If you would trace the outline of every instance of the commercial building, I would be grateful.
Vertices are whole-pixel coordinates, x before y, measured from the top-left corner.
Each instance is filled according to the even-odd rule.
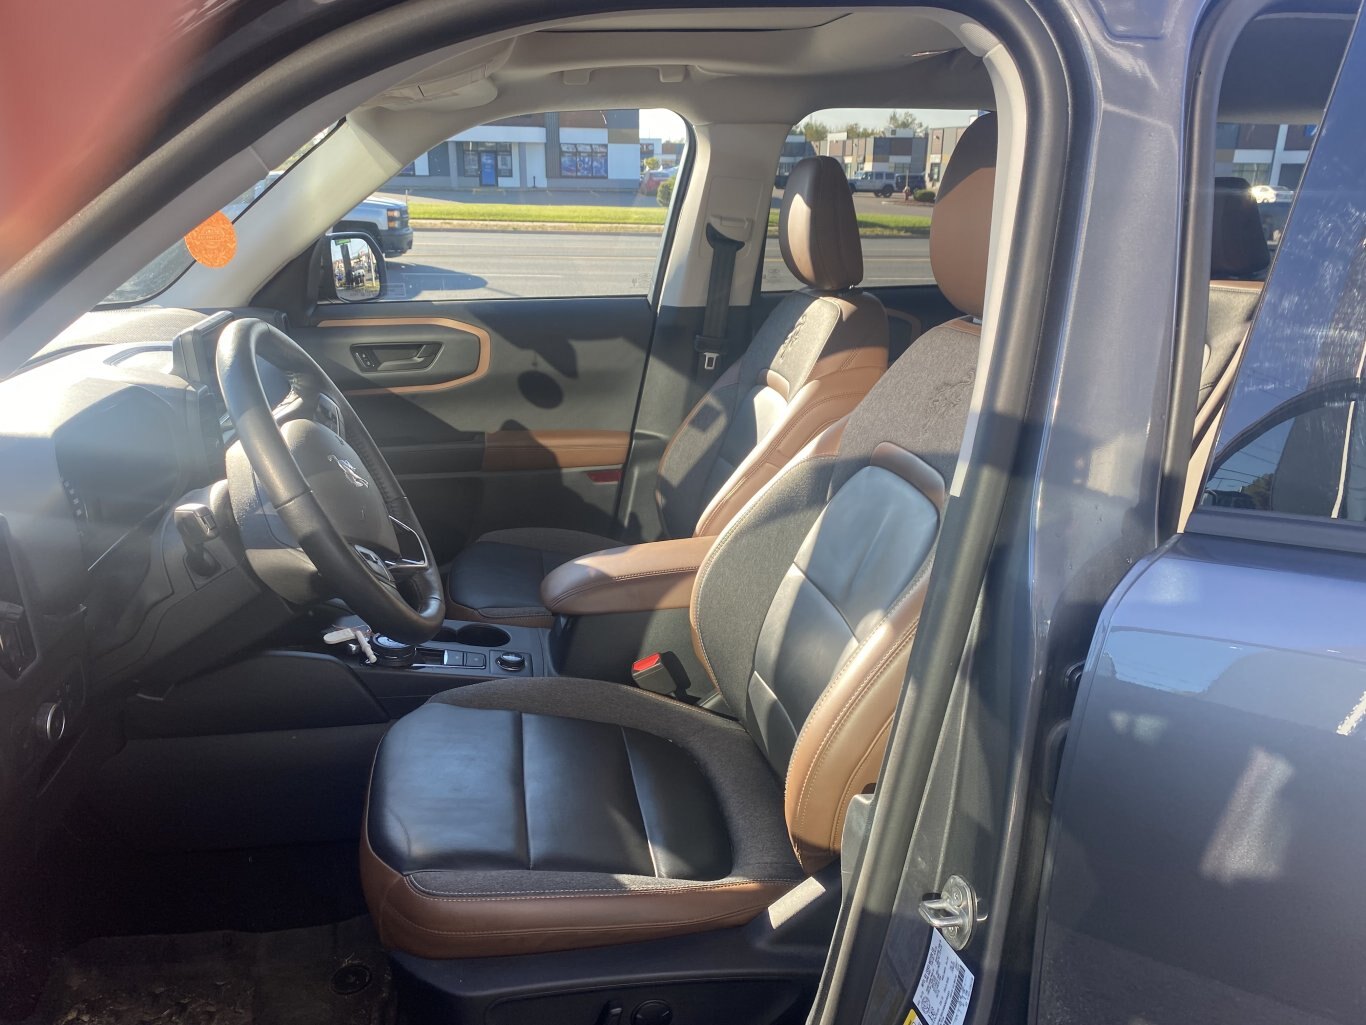
[[[652,157],[658,159],[660,169],[666,169],[677,165],[681,159],[686,145],[682,142],[668,141],[658,138],[641,138],[640,143],[640,156],[642,167],[646,160]]]
[[[941,179],[943,172],[956,145],[968,126],[943,127],[930,129],[928,133],[926,160],[924,170],[927,186],[931,188],[936,188]]]
[[[466,189],[484,187],[539,189],[637,189],[640,178],[641,146],[638,109],[573,111],[517,116],[463,131],[418,157],[385,186],[389,189],[420,187],[440,189]]]
[[[888,129],[879,134],[851,136],[848,132],[831,132],[821,144],[821,153],[842,162],[847,177],[853,178],[865,172],[924,173],[927,151],[927,137],[908,129]]]
[[[1242,177],[1253,185],[1276,185],[1294,190],[1298,187],[1315,135],[1316,125],[1235,124],[1223,123],[1218,126],[1216,138],[1216,175]]]
[[[789,176],[794,166],[805,157],[817,155],[817,150],[803,133],[795,132],[787,136],[779,155],[777,170],[777,177],[783,181]]]

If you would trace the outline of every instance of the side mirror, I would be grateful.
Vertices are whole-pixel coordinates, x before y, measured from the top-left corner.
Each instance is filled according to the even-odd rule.
[[[386,273],[384,259],[372,237],[362,233],[333,233],[325,236],[326,244],[323,289],[324,293],[329,291],[339,300],[345,302],[364,302],[378,300],[383,294],[386,281]]]

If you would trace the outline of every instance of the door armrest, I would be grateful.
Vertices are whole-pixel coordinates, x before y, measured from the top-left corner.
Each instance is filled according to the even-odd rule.
[[[696,537],[645,543],[605,550],[580,557],[553,570],[541,583],[542,603],[554,614],[576,616],[683,608],[689,607],[695,575],[713,546],[715,537]]]

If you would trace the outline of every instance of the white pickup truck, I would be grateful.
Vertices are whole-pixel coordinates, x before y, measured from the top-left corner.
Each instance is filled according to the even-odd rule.
[[[340,232],[357,232],[370,235],[383,255],[390,257],[399,256],[409,251],[413,244],[413,232],[410,226],[408,204],[402,199],[371,196],[354,207],[332,230]],[[273,171],[223,210],[234,219],[253,200],[259,197],[283,172]]]

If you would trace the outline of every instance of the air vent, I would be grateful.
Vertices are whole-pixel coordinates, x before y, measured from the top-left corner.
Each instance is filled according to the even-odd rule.
[[[156,345],[127,350],[117,353],[106,361],[110,365],[115,365],[128,369],[148,370],[163,374],[172,374],[173,362],[172,351],[170,345]]]

